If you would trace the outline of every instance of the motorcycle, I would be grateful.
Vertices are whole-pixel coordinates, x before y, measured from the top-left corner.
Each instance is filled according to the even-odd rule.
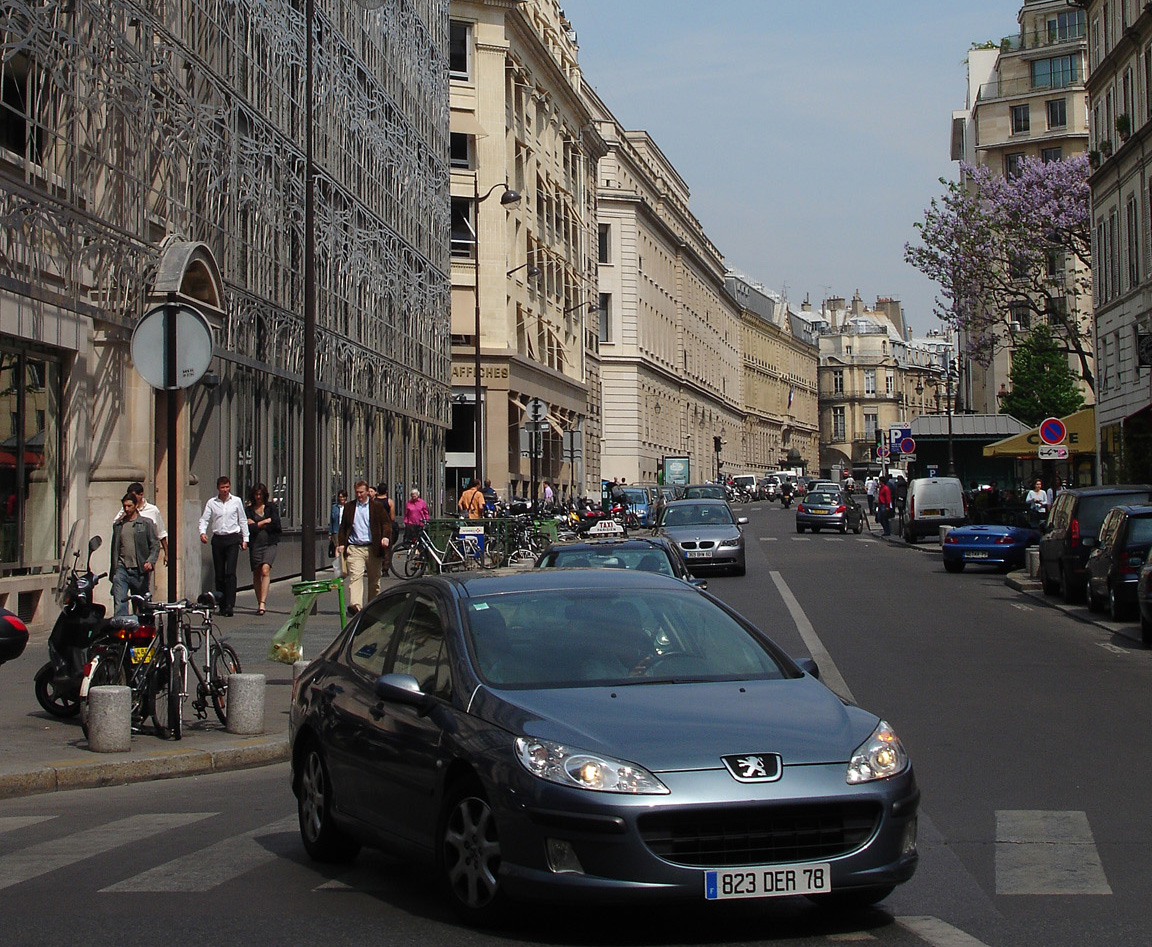
[[[58,592],[62,593],[62,607],[48,640],[49,661],[40,668],[34,678],[35,695],[40,705],[53,716],[64,718],[72,717],[80,712],[80,689],[89,648],[105,631],[105,606],[92,602],[96,583],[108,573],[94,575],[91,568],[91,556],[102,544],[101,536],[93,536],[89,542],[87,562],[84,571],[78,568],[79,547],[74,551],[72,567],[62,572]]]

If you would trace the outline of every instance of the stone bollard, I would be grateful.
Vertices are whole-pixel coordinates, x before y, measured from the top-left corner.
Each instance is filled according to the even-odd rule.
[[[229,674],[227,694],[227,732],[235,734],[248,735],[264,733],[265,675],[252,673]]]
[[[1025,550],[1025,564],[1027,575],[1034,579],[1039,578],[1040,572],[1039,551],[1039,547],[1030,547]]]
[[[293,681],[295,682],[304,670],[311,662],[304,660],[299,660],[293,663]]]
[[[129,752],[131,748],[131,689],[126,686],[103,685],[91,688],[88,695],[88,745],[90,750],[103,753],[120,752]]]

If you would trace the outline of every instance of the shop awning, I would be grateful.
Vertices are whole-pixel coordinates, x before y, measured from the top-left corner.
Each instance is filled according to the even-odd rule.
[[[1071,454],[1092,454],[1096,452],[1096,428],[1094,407],[1088,407],[1060,419],[1065,425],[1067,432],[1064,442]],[[1041,444],[1038,426],[1025,432],[1004,439],[984,447],[983,451],[984,457],[1004,457],[1037,458]]]

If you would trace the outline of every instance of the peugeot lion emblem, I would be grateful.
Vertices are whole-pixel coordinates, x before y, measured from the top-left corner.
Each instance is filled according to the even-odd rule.
[[[722,761],[734,779],[740,782],[765,782],[778,780],[782,774],[781,757],[774,753],[754,753],[723,756]]]

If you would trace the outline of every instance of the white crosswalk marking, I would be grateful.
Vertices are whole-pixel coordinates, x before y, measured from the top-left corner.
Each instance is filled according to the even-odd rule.
[[[206,892],[264,864],[279,859],[286,850],[297,846],[297,816],[290,816],[183,856],[102,889],[101,892]],[[274,838],[288,834],[288,838]]]
[[[996,813],[997,822],[995,856],[997,895],[1111,895],[1112,891],[1107,881],[1086,814],[1081,811],[1001,810]]]
[[[161,813],[137,815],[84,830],[67,836],[3,855],[0,859],[0,890],[12,886],[156,834],[210,817],[216,813]]]
[[[56,817],[54,816],[14,816],[10,817],[0,817],[0,833],[17,830],[31,825],[35,825]]]
[[[913,933],[935,947],[988,947],[983,942],[935,917],[927,916],[907,916],[894,918],[897,924]]]

